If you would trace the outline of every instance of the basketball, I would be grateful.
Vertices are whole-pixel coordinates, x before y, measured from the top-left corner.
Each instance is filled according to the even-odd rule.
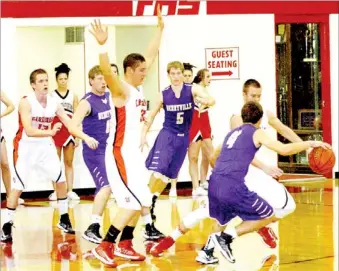
[[[309,155],[309,165],[313,172],[323,175],[324,175],[330,172],[333,168],[336,160],[334,152],[330,149],[325,149],[321,147],[318,147],[313,149]]]

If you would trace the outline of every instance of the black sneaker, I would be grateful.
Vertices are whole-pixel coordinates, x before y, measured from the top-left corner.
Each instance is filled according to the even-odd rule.
[[[143,233],[144,238],[146,238],[148,240],[156,240],[161,239],[165,237],[165,235],[158,230],[154,225],[153,223],[151,224],[147,224]]]
[[[102,241],[102,237],[100,234],[100,224],[98,223],[92,223],[83,234],[82,237],[87,240],[93,243],[100,244]]]
[[[195,260],[200,263],[205,264],[215,264],[219,262],[219,259],[213,255],[214,251],[214,248],[208,249],[203,248],[203,249],[198,252],[198,255]]]
[[[11,221],[4,223],[4,224],[2,228],[1,242],[6,243],[11,243],[12,241],[12,233],[13,221]]]
[[[66,233],[73,234],[75,234],[75,232],[72,228],[72,226],[69,217],[68,213],[61,215],[60,220],[57,226],[58,228],[62,230]]]
[[[212,235],[212,239],[220,251],[223,256],[231,263],[235,263],[235,259],[233,256],[231,246],[230,246],[233,240],[233,237],[223,232],[221,232],[220,236],[219,236],[215,234]]]

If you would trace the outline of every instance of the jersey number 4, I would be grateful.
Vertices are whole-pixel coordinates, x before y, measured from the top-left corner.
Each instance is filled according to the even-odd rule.
[[[179,112],[178,114],[177,112],[176,124],[183,124],[184,120],[184,115],[183,117],[184,113],[185,112]]]
[[[228,139],[226,143],[228,149],[231,149],[240,135],[241,135],[242,131],[240,130],[241,131],[236,131],[232,133],[232,134]]]

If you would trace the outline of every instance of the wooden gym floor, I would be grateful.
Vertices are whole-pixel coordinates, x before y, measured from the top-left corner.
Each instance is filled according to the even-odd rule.
[[[313,180],[305,182],[288,180],[285,184],[296,200],[297,206],[296,212],[273,226],[280,241],[276,249],[271,249],[266,246],[256,232],[241,237],[232,244],[236,263],[232,265],[217,252],[214,254],[221,260],[218,265],[205,266],[195,262],[196,251],[203,245],[214,224],[213,220],[206,220],[178,240],[175,246],[168,251],[163,257],[155,258],[149,255],[145,262],[130,262],[118,260],[119,266],[116,270],[130,271],[194,271],[222,271],[226,270],[249,271],[261,270],[318,271],[338,270],[338,180]],[[15,218],[14,239],[12,250],[12,255],[8,247],[2,245],[1,252],[1,270],[34,271],[46,271],[115,270],[104,267],[96,260],[83,258],[83,254],[95,246],[80,237],[88,225],[92,208],[92,201],[83,200],[69,208],[72,222],[77,231],[75,236],[63,235],[56,227],[58,220],[58,213],[56,203],[45,202],[29,202],[18,208]],[[176,201],[169,200],[167,196],[162,196],[157,205],[157,227],[167,235],[178,225],[181,218],[202,203],[204,199],[194,200],[190,197],[178,197]],[[140,252],[145,252],[142,235],[140,222],[135,230],[134,248]],[[104,232],[108,227],[116,209],[115,203],[111,200],[104,214]],[[62,257],[59,250],[64,242],[68,242],[73,255],[70,260]]]

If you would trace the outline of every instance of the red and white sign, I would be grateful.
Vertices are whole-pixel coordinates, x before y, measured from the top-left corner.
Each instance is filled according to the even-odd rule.
[[[239,79],[239,47],[226,47],[224,48],[205,48],[206,63],[206,67],[211,73],[211,80],[220,80]]]
[[[198,15],[200,10],[200,0],[196,1],[170,1],[133,1],[133,16],[155,16],[157,13],[157,7],[159,4],[162,15]]]

